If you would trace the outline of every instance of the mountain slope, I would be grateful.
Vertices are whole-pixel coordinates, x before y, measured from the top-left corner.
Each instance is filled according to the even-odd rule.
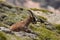
[[[14,34],[7,33],[3,31],[0,31],[0,40],[60,40],[60,34],[59,33],[57,33],[56,29],[52,29],[56,27],[53,24],[50,23],[50,25],[49,22],[47,21],[47,18],[42,15],[40,16],[38,14],[36,15],[37,19],[39,19],[40,20],[41,19],[41,20],[44,20],[45,23],[47,21],[47,24],[43,23],[41,21],[37,22],[37,24],[32,24],[32,23],[29,25],[29,27],[32,31],[35,32],[36,34],[32,34],[32,33],[27,33],[27,32],[20,31],[20,32],[13,32]],[[4,29],[6,28],[6,29],[9,29],[7,27],[10,27],[13,24],[19,21],[21,21],[23,20],[29,16],[29,13],[28,10],[32,10],[33,11],[33,9],[21,8],[20,7],[16,7],[11,5],[9,5],[9,3],[5,3],[5,2],[0,2],[0,29],[1,27],[4,27]],[[42,9],[39,9],[40,11],[39,12],[42,12],[43,14],[47,14],[48,15],[48,14],[53,14],[47,10],[42,10]],[[34,12],[37,12],[37,10],[33,12],[35,14]],[[47,25],[49,25],[49,27]],[[53,27],[51,25],[53,25]],[[37,36],[36,34],[38,34]],[[40,14],[40,13],[39,13]],[[47,28],[48,27],[48,28]],[[50,28],[51,27],[51,28]]]

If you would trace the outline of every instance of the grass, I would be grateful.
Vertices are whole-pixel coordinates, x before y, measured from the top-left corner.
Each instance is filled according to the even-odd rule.
[[[43,27],[38,27],[35,25],[31,25],[30,28],[35,32],[39,34],[39,36],[38,37],[42,40],[60,40],[60,35],[54,32],[47,29]]]
[[[3,21],[0,21],[0,26],[4,26],[4,27],[12,25],[12,23],[16,23],[17,21],[21,21],[28,17],[29,16],[29,12],[26,10],[25,9],[21,10],[18,6],[17,8],[19,8],[18,11],[15,7],[11,9],[10,10],[7,6],[6,8],[8,8],[8,10],[4,10],[4,8],[0,8],[1,15],[0,13],[0,15],[3,16],[2,14],[6,15],[7,17],[3,19]],[[38,22],[37,24],[32,24],[32,22],[29,26],[30,29],[33,29],[31,30],[35,32],[39,35],[35,38],[37,39],[33,39],[36,40],[60,40],[60,34],[59,34],[56,32],[46,29],[44,24],[42,24]],[[33,40],[32,38],[28,37],[19,37],[15,35],[8,34],[3,32],[0,32],[0,39],[3,40]],[[45,13],[45,12],[49,13],[49,11],[47,10],[40,9],[36,9],[32,8],[34,9],[30,9],[36,11],[41,11]],[[56,27],[59,32],[60,32],[60,25],[56,25],[55,27]],[[41,16],[37,16],[37,17],[47,21],[47,19]],[[2,9],[3,12],[1,12]],[[11,11],[14,10],[16,11]],[[1,20],[1,17],[0,19]]]
[[[36,11],[40,11],[44,13],[48,13],[47,14],[49,13],[51,14],[54,13],[45,9],[40,9],[34,8],[30,8],[31,10]]]

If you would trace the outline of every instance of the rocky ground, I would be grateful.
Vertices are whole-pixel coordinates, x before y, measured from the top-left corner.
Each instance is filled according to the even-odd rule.
[[[16,7],[9,4],[9,3],[6,3],[6,2],[0,2],[0,40],[60,40],[60,24],[56,24],[56,23],[54,23],[55,21],[54,21],[55,18],[56,20],[59,20],[59,18],[58,18],[59,16],[57,17],[57,16],[55,16],[55,13],[53,13],[49,11],[44,9],[36,9],[36,8],[27,9],[27,8],[20,8],[20,7]],[[28,26],[35,33],[37,34],[27,33],[28,32],[20,31],[20,32],[14,32],[13,30],[11,33],[9,28],[12,24],[16,23],[16,22],[24,20],[25,18],[27,18],[29,15],[30,12],[27,11],[30,10],[34,13],[35,17],[36,17],[37,23],[36,24],[32,24],[32,23]],[[56,18],[57,17],[57,19]],[[54,19],[53,18],[54,18]],[[53,21],[52,20],[53,20]],[[53,21],[54,21],[54,22]]]

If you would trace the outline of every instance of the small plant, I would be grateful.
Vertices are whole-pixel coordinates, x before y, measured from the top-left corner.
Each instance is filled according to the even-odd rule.
[[[6,40],[6,39],[5,35],[1,32],[0,33],[0,40]]]
[[[60,24],[55,24],[56,30],[57,28],[57,33],[59,33],[60,35]]]
[[[55,24],[56,29],[60,30],[60,24]]]

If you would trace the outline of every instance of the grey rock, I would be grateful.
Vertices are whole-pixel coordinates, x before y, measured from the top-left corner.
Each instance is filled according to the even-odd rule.
[[[15,32],[16,37],[17,36],[24,37],[29,37],[33,39],[34,39],[38,36],[37,35],[30,33],[25,32],[21,31],[19,32]]]
[[[13,34],[17,35],[15,36],[24,37],[29,37],[33,39],[34,39],[38,36],[35,34],[29,33],[21,31],[19,32],[14,32],[9,29],[5,27],[0,27],[0,31],[2,31],[6,33]]]
[[[2,31],[6,33],[13,34],[14,34],[13,31],[12,31],[9,29],[5,27],[0,27],[0,31]]]

